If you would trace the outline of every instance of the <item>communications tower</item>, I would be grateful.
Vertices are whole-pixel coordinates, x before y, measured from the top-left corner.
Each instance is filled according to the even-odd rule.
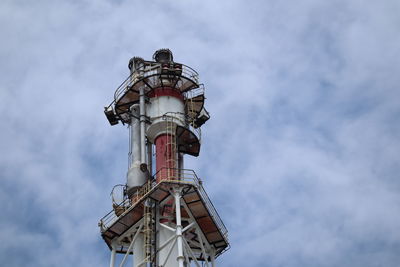
[[[186,65],[174,62],[172,52],[168,49],[160,49],[154,53],[152,62],[138,57],[132,58],[129,62],[130,76],[115,90],[114,99],[104,112],[111,125],[127,124],[129,128],[129,165],[125,184],[115,185],[111,193],[113,209],[100,220],[99,224],[102,237],[111,251],[110,266],[141,266],[164,267],[215,266],[215,258],[229,248],[226,228],[202,186],[202,182],[193,170],[184,168],[184,155],[199,156],[201,142],[201,127],[210,117],[204,106],[204,86],[199,82],[198,73]]]

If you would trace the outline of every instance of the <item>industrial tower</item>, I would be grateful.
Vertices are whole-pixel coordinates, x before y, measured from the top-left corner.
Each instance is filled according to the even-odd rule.
[[[132,58],[129,62],[130,75],[116,90],[111,104],[105,108],[105,115],[112,126],[120,123],[129,125],[129,166],[125,185],[116,185],[111,192],[113,209],[105,216],[99,222],[102,237],[111,251],[110,266],[141,266],[164,267],[215,266],[215,258],[229,248],[226,228],[202,186],[202,182],[192,170],[184,169],[184,155],[199,156],[201,141],[201,127],[210,117],[204,106],[204,86],[199,81],[197,72],[184,64],[174,62],[172,52],[168,49],[160,49],[154,53],[152,62],[138,57]],[[117,260],[116,253],[123,254]]]

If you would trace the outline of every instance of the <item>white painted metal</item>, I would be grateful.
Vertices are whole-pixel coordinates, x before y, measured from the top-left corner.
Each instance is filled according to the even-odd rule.
[[[165,223],[159,223],[160,227],[159,226],[158,245],[158,259],[160,264],[163,264],[163,267],[166,266],[172,266],[176,267],[177,263],[176,261],[178,254],[178,252],[176,246],[176,240],[175,229],[172,230],[165,227],[163,227]],[[173,240],[173,242],[167,242],[170,241]]]
[[[185,239],[182,241],[184,241],[186,253],[190,254],[191,258],[192,256],[193,261],[196,265],[197,267],[201,267],[196,258],[193,252]]]
[[[125,238],[131,236],[133,232],[135,234],[138,229],[142,229],[143,225],[143,220],[141,220],[127,230],[126,232],[117,238],[116,239],[115,243],[118,244],[122,243]]]
[[[132,105],[131,110],[130,136],[130,146],[131,144],[130,151],[131,151],[129,169],[127,175],[127,184],[128,190],[133,190],[143,185],[146,181],[146,175],[140,170],[141,158],[141,132],[140,134],[141,127],[139,119],[140,115],[139,106],[139,104]]]
[[[186,262],[186,266],[190,266],[190,260],[188,256],[188,253],[185,253],[184,254]],[[186,252],[186,250],[184,251]]]
[[[197,229],[196,228],[196,232],[197,234],[199,239],[200,245],[203,255],[207,255],[207,254],[204,247],[202,238],[199,230]],[[206,256],[204,256],[205,258],[205,263],[207,267],[209,267],[208,260]]]
[[[183,233],[192,228],[195,224],[195,222],[191,222],[190,224],[185,227],[182,231]]]
[[[161,210],[166,205],[171,205],[170,198],[174,200],[175,213],[168,216],[158,216],[156,222],[156,228],[158,231],[156,249],[157,266],[168,267],[188,267],[192,264],[198,267],[201,266],[200,262],[195,258],[201,254],[204,259],[205,266],[211,267],[215,267],[215,250],[208,242],[191,213],[186,204],[182,199],[181,187],[177,186],[170,191],[171,195],[156,208],[157,211]],[[121,263],[120,267],[125,265],[130,251],[133,251],[133,267],[146,266],[144,255],[143,236],[142,230],[144,222],[140,221],[132,227],[122,236],[115,240],[115,246],[123,245],[125,238],[135,234],[133,240],[130,244],[127,253]],[[186,240],[185,233],[193,230],[196,232],[199,242],[192,240]],[[189,217],[182,218],[180,206],[184,208]],[[112,262],[109,267],[114,267],[115,261],[115,249],[112,258]],[[192,245],[201,248],[193,250],[189,245],[189,241]],[[182,221],[188,222],[187,226],[183,228]]]
[[[175,232],[175,229],[166,225],[167,224],[160,224],[160,226],[169,230],[172,232]]]
[[[202,231],[201,231],[199,226],[193,216],[190,210],[185,202],[182,202],[182,206],[184,207],[186,212],[187,212],[189,216],[191,221],[195,224],[196,229],[198,229],[200,230],[196,233],[200,235],[202,240],[204,240],[205,246],[208,250],[211,250],[211,246],[205,241],[207,240]]]
[[[119,266],[119,267],[123,267],[129,255],[132,248],[135,243],[136,239],[140,233],[140,229],[141,230],[140,228],[136,233],[134,237],[133,237],[131,242],[124,257]]]
[[[175,200],[176,220],[176,229],[177,243],[178,255],[177,259],[178,263],[178,267],[184,267],[183,245],[182,229],[181,218],[181,204],[180,206],[181,190],[179,189],[174,191],[174,196]]]
[[[140,102],[140,131],[141,157],[141,161],[142,165],[147,163],[146,158],[146,138],[145,134],[146,122],[146,114],[145,95],[144,88],[143,85],[140,89],[139,104]]]
[[[143,234],[144,233],[140,232],[135,243],[134,242],[133,251],[133,266],[138,266],[138,263],[143,262],[144,258],[144,239]]]
[[[148,170],[151,175],[152,171],[153,165],[152,167],[153,162],[152,160],[153,154],[152,156],[153,150],[152,143],[148,142],[147,145],[147,160]]]
[[[131,243],[130,243],[128,248],[125,254],[123,259],[122,260],[120,265],[119,266],[119,267],[123,267],[125,263],[128,258],[129,254],[130,253],[134,243],[136,242],[134,241],[136,240],[132,239]]]
[[[215,253],[214,249],[213,249],[210,254],[211,262],[211,266],[214,267],[215,267]]]
[[[115,265],[115,260],[116,252],[115,247],[113,244],[111,252],[110,267],[114,267]]]
[[[168,240],[163,243],[165,244],[160,245],[158,249],[159,250],[161,250],[167,246],[171,241],[176,239],[176,236],[172,235]]]
[[[192,258],[192,262],[197,266],[200,267],[200,264],[185,238],[184,233],[194,228],[199,237],[200,243],[192,241],[197,246],[201,246],[201,250],[196,253],[203,253],[204,260],[211,256],[208,254],[211,248],[195,220],[191,214],[186,204],[181,199],[181,192],[179,186],[170,192],[173,194],[175,204],[175,219],[176,223],[174,226],[163,223],[159,223],[160,227],[164,234],[169,233],[171,234],[170,238],[163,243],[160,243],[158,250],[160,254],[160,261],[163,267],[190,266],[189,257]],[[181,225],[182,219],[180,209],[176,207],[181,207],[182,204],[190,218],[189,219],[185,218],[189,223],[183,230]],[[177,254],[176,257],[169,255],[173,253]],[[167,245],[172,243],[172,240],[174,241],[171,247]],[[206,260],[206,266],[210,265]]]
[[[141,149],[140,144],[140,120],[139,122],[140,114],[140,106],[139,104],[135,104],[130,107],[131,115],[131,121],[130,125],[131,131],[131,146],[132,156],[131,163],[133,163],[133,161],[140,161],[141,154],[140,153]]]
[[[183,101],[175,97],[167,96],[162,96],[150,99],[150,103],[147,107],[147,111],[146,111],[152,122],[147,131],[147,136],[149,140],[153,143],[156,137],[161,134],[165,133],[167,128],[166,125],[167,121],[165,116],[171,117],[172,116],[174,117],[173,121],[178,125],[184,126],[185,117],[184,112],[185,110]]]
[[[160,266],[174,266],[172,265],[167,265],[167,263],[170,257],[171,253],[174,249],[177,239],[175,237],[174,241],[168,251],[162,265]]]

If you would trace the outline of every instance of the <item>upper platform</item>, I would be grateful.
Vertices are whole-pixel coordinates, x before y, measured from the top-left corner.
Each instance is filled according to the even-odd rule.
[[[139,102],[140,89],[144,89],[145,96],[150,96],[154,89],[161,88],[171,88],[182,94],[185,101],[186,101],[196,96],[196,103],[204,101],[204,96],[194,95],[189,92],[200,87],[198,73],[190,67],[180,63],[172,62],[166,62],[166,63],[151,61],[146,61],[140,58],[133,58],[130,62],[129,66],[131,70],[131,73],[120,86],[116,89],[113,102],[106,108],[106,114],[111,124],[117,124],[119,119],[123,122],[128,122],[129,120],[128,112],[131,105]],[[197,104],[202,107],[203,103]],[[113,113],[108,115],[107,112],[111,112]],[[113,111],[109,108],[113,106]],[[113,114],[116,118],[111,118]],[[202,91],[204,92],[204,87]]]

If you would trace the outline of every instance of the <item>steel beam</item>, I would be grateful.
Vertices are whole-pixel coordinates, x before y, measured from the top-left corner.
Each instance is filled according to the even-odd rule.
[[[115,262],[116,250],[114,245],[112,245],[111,257],[110,262],[110,267],[114,267],[115,266]]]
[[[177,257],[178,263],[178,267],[184,267],[183,245],[182,229],[181,220],[181,204],[180,206],[181,191],[182,190],[178,189],[174,191],[175,204],[176,216],[176,231],[177,239],[178,259]]]
[[[143,226],[142,224],[140,227],[132,239],[132,240],[123,259],[120,265],[119,266],[119,267],[123,267],[123,265],[124,265],[126,261],[128,256],[129,256],[129,253],[132,248],[134,243],[139,235],[140,232]]]

